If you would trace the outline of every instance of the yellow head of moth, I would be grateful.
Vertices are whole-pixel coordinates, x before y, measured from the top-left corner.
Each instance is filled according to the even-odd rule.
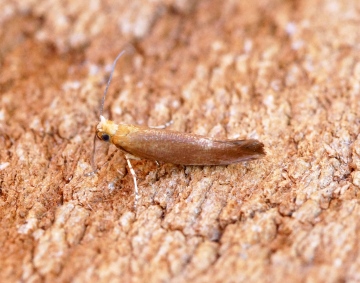
[[[108,142],[111,141],[112,138],[116,133],[118,129],[118,125],[116,124],[112,121],[108,120],[104,117],[101,114],[100,116],[100,121],[96,128],[96,135],[100,140]]]

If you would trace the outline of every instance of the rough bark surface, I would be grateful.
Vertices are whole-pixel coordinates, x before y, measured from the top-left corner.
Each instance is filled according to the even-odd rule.
[[[59,1],[1,0],[0,17],[0,282],[360,282],[360,208],[359,204],[360,166],[360,6],[359,0],[249,1],[191,0],[127,1]],[[106,102],[104,115],[114,121],[145,125],[159,125],[173,119],[171,129],[222,138],[256,138],[265,143],[267,154],[265,159],[228,166],[181,166],[140,160],[132,162],[138,178],[141,199],[134,210],[133,181],[121,152],[104,144],[98,144],[96,159],[99,172],[92,176],[84,175],[92,170],[90,162],[95,125],[98,121],[99,106],[111,65],[118,52],[125,48],[131,50],[118,63]]]

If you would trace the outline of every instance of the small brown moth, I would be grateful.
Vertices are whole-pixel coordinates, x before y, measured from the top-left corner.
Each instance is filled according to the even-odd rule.
[[[115,67],[117,60],[124,54],[123,50],[117,57],[114,62],[108,83],[103,96],[100,114],[100,121],[96,128],[96,137],[103,141],[109,142],[124,152],[130,171],[133,177],[135,188],[135,207],[139,198],[135,172],[130,162],[130,159],[146,159],[158,162],[170,163],[182,165],[226,165],[260,158],[265,155],[264,147],[263,143],[253,139],[245,140],[216,140],[212,138],[193,134],[166,130],[162,127],[149,127],[124,124],[117,124],[112,121],[106,119],[102,116],[105,98]]]

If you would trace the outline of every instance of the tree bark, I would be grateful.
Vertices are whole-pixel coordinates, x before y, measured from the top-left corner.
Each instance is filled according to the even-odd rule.
[[[344,282],[360,281],[359,238],[360,210],[358,196],[360,184],[360,66],[359,62],[360,22],[360,2],[355,0],[255,1],[125,1],[121,2],[53,1],[32,2],[4,0],[0,14],[0,244],[0,282]],[[184,166],[141,160],[131,161],[137,176],[140,199],[134,208],[134,184],[122,152],[106,143],[97,143],[95,161],[98,171],[92,175],[91,159],[95,126],[99,120],[100,103],[112,63],[118,53],[125,49],[130,50],[118,63],[105,103],[104,116],[118,123],[153,126],[173,121],[169,129],[223,139],[257,139],[264,143],[267,154],[263,159],[226,166]]]

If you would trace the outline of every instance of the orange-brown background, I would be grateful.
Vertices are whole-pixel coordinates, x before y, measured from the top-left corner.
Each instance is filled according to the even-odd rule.
[[[360,6],[358,0],[250,1],[117,1],[13,1],[2,0],[0,14],[0,282],[255,282],[354,282],[360,280],[359,240],[360,211],[358,197],[360,182]],[[150,125],[162,124],[173,119],[171,129],[222,138],[256,138],[264,142],[268,156],[262,160],[223,167],[186,167],[168,164],[157,165],[145,160],[132,162],[138,177],[141,199],[135,211],[132,179],[121,152],[104,144],[98,146],[96,163],[101,169],[94,177],[83,176],[91,170],[90,159],[94,127],[98,120],[99,104],[109,72],[109,66],[123,48],[131,50],[118,64],[105,106],[105,116],[119,122]]]

